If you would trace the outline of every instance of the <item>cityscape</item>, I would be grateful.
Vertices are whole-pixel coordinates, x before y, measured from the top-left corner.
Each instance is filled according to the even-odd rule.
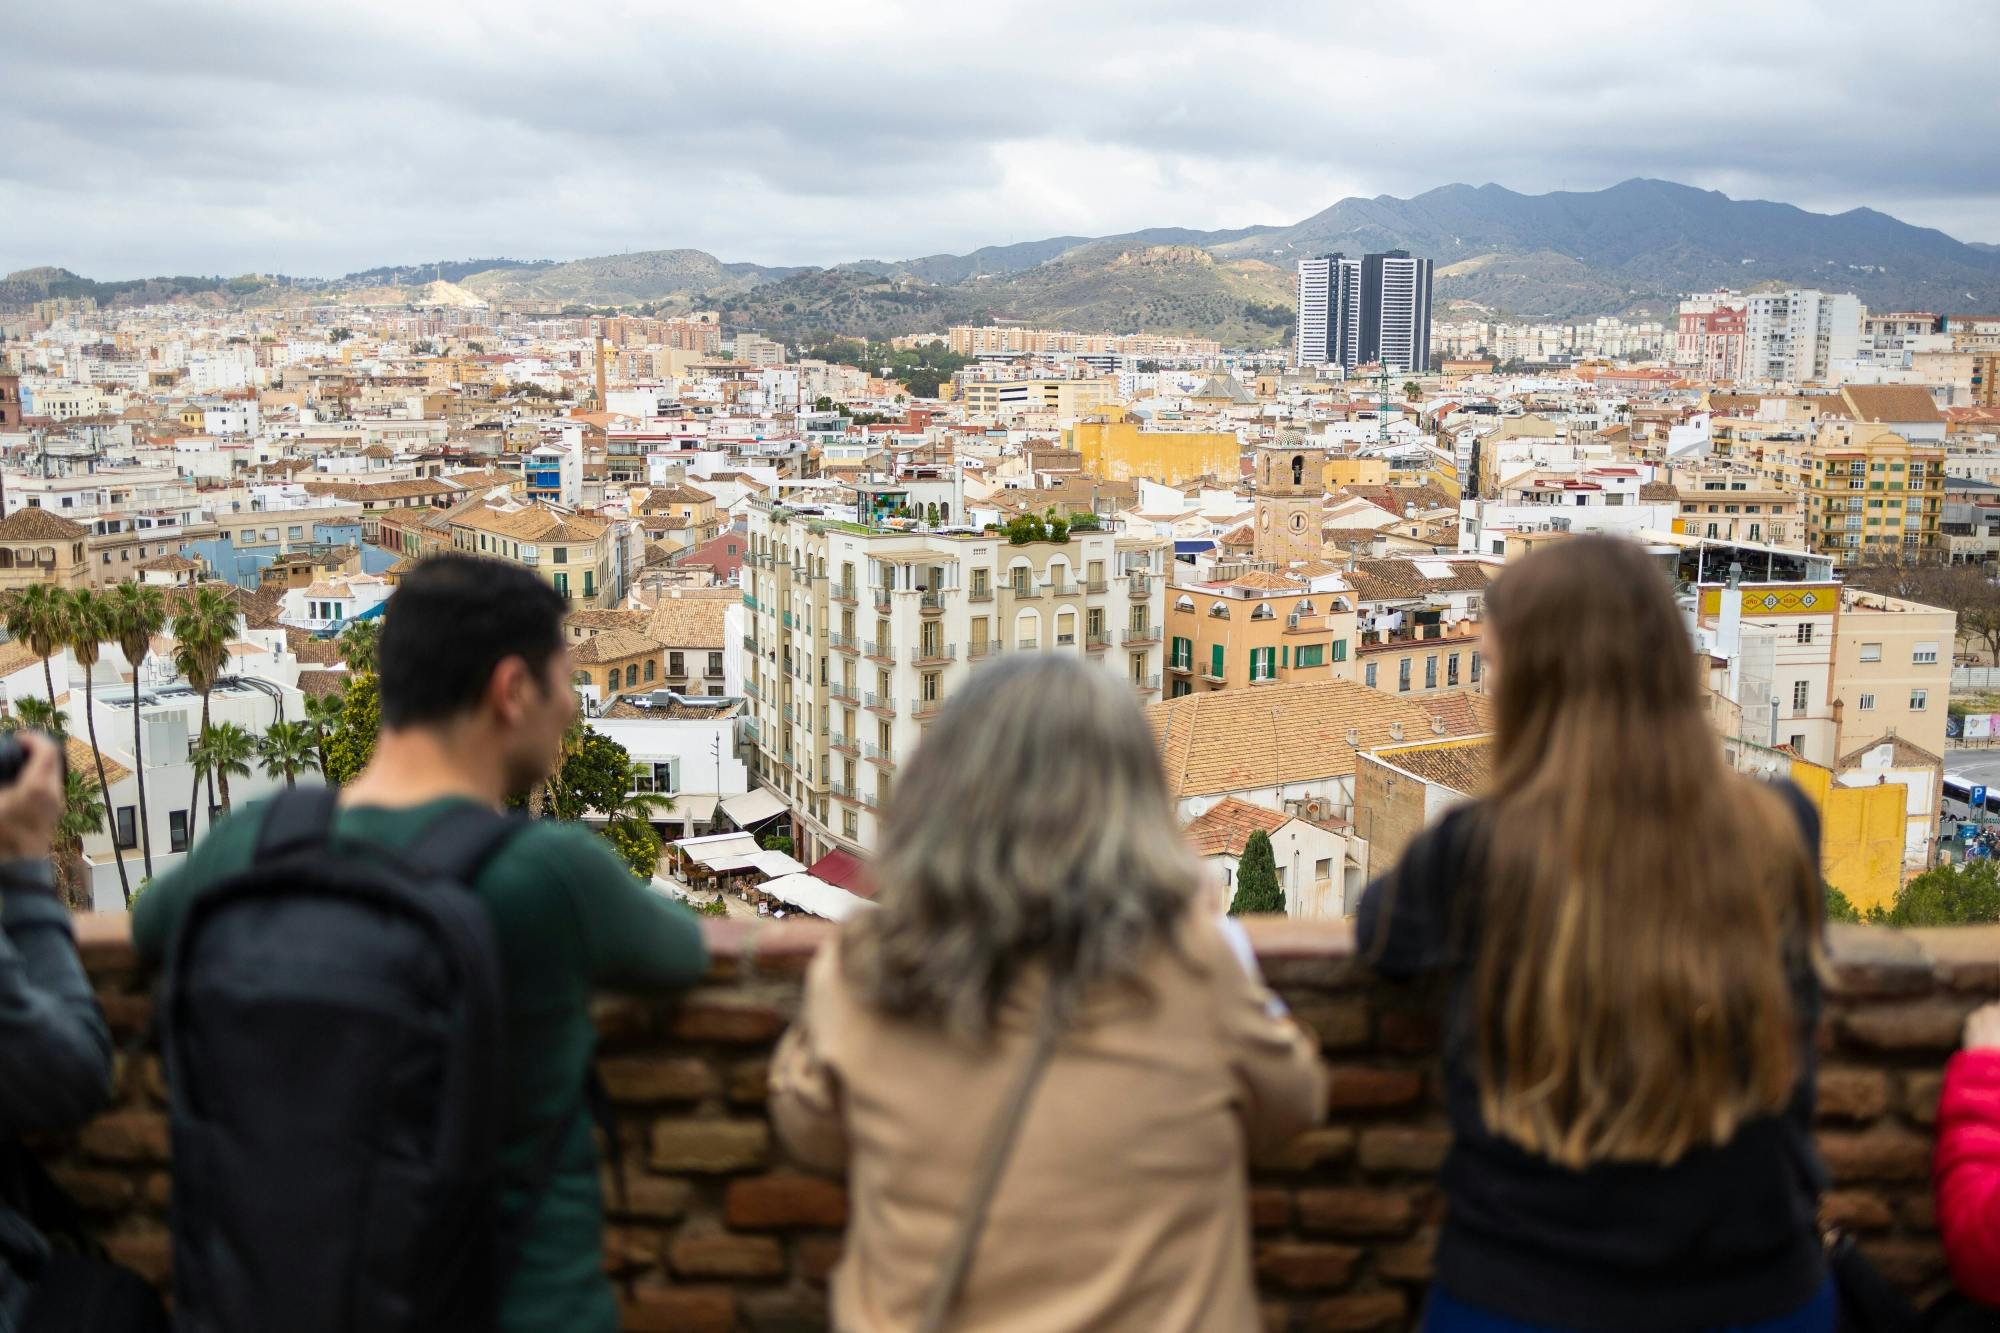
[[[1228,1206],[1249,1216],[1243,1298],[1270,1330],[1414,1328],[1441,1308],[1433,1252],[1461,1203],[1437,1171],[1467,1141],[1460,1087],[1434,1069],[1468,1057],[1369,948],[1386,883],[1404,891],[1507,785],[1505,589],[1613,538],[1671,590],[1677,633],[1722,781],[1796,796],[1818,886],[1805,994],[1799,1140],[1832,1174],[1807,1203],[1910,1297],[1975,1288],[1931,1206],[1941,1067],[1994,999],[2000,876],[2000,209],[1987,68],[2000,19],[1954,5],[1963,41],[1883,33],[1842,5],[1810,47],[1826,81],[1892,79],[1923,107],[1892,133],[1844,93],[1810,113],[1758,84],[1812,15],[1692,15],[1653,50],[1574,6],[1575,52],[1533,53],[1494,15],[1306,34],[1294,20],[1095,11],[1031,38],[1046,16],[758,14],[759,38],[717,15],[415,17],[452,55],[365,5],[353,31],[226,4],[189,22],[222,52],[216,98],[189,105],[173,68],[190,50],[161,15],[107,4],[103,49],[83,16],[23,15],[0,137],[0,374],[0,747],[45,732],[63,757],[50,872],[120,1058],[110,1106],[48,1156],[117,1261],[171,1291],[182,1123],[153,1041],[145,898],[199,869],[206,838],[287,792],[363,782],[388,735],[383,644],[400,589],[460,555],[559,605],[570,721],[548,771],[507,797],[524,825],[573,825],[696,940],[676,1001],[568,996],[594,1085],[569,1154],[622,1329],[821,1329],[852,1305],[859,1192],[807,1175],[833,1038],[795,1021],[834,984],[815,953],[889,915],[883,877],[909,876],[908,823],[938,788],[933,747],[1004,667],[1061,658],[1143,719],[1174,824],[1150,840],[1199,871],[1196,900],[1250,967],[1260,1014],[1303,1043],[1311,1118],[1263,1147],[1231,1136]],[[1339,68],[1354,79],[1351,124],[1285,79]],[[1667,830],[1681,845],[1742,848],[1711,816]],[[299,88],[247,80],[242,64],[297,54]],[[608,1153],[601,1192],[578,1163],[594,1117]],[[1115,770],[1115,750],[1077,745],[1062,764]],[[627,39],[654,75],[608,68]],[[1597,819],[1656,824],[1607,795]]]

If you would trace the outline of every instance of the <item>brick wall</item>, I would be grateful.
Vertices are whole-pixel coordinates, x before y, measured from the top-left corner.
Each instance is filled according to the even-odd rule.
[[[763,1112],[767,1055],[797,1004],[799,978],[824,930],[810,923],[708,924],[716,964],[708,983],[676,1005],[611,998],[601,1004],[602,1072],[620,1111],[628,1193],[607,1234],[608,1264],[625,1287],[625,1328],[638,1331],[823,1329],[825,1278],[837,1256],[847,1202],[841,1186],[794,1172],[778,1152]],[[1331,1119],[1255,1169],[1251,1201],[1259,1278],[1270,1330],[1352,1330],[1409,1327],[1418,1309],[1443,1202],[1433,1176],[1448,1143],[1431,1062],[1436,1029],[1419,996],[1370,981],[1355,963],[1346,925],[1252,922],[1268,977],[1321,1039],[1332,1071]],[[1913,1289],[1934,1285],[1942,1271],[1927,1181],[1939,1072],[1970,1008],[2000,992],[2000,929],[1898,932],[1838,927],[1819,1096],[1821,1148],[1835,1180],[1825,1214],[1854,1232],[1886,1271]],[[59,1174],[100,1220],[111,1252],[162,1283],[169,1278],[167,1132],[159,1064],[141,1045],[151,1008],[125,939],[125,917],[108,914],[79,922],[85,956],[121,1045],[118,1105],[49,1151]]]

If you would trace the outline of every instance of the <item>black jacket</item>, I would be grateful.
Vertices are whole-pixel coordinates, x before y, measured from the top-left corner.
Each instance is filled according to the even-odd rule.
[[[0,862],[0,1011],[0,1138],[13,1141],[25,1133],[71,1129],[109,1102],[113,1045],[76,950],[68,912],[52,893],[45,864]],[[27,1220],[0,1198],[0,1333],[15,1328],[28,1291],[23,1276],[37,1271],[48,1256],[47,1245]]]
[[[1749,1121],[1724,1145],[1690,1151],[1670,1166],[1600,1162],[1580,1171],[1557,1165],[1489,1132],[1481,1115],[1468,982],[1477,955],[1481,892],[1478,804],[1457,809],[1414,841],[1394,870],[1367,886],[1356,917],[1360,955],[1388,978],[1434,976],[1444,984],[1448,1006],[1443,1073],[1454,1143],[1440,1175],[1448,1206],[1435,1260],[1438,1283],[1464,1303],[1528,1323],[1578,1330],[1673,1331],[1749,1323],[1778,1317],[1808,1302],[1826,1277],[1816,1227],[1816,1197],[1823,1178],[1810,1139],[1816,1059],[1813,1037],[1821,1000],[1806,941],[1797,941],[1787,960],[1799,1017],[1799,1075],[1786,1112]],[[1802,794],[1785,785],[1817,863],[1818,817]]]

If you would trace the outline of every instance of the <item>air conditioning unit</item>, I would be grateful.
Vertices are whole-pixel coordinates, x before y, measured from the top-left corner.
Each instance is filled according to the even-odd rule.
[[[1286,623],[1288,629],[1294,629],[1298,628],[1302,620],[1302,613],[1292,613],[1287,616]]]

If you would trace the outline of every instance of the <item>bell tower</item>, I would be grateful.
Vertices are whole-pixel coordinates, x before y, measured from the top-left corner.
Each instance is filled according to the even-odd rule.
[[[1295,561],[1320,558],[1323,548],[1324,477],[1328,450],[1300,434],[1284,434],[1274,442],[1257,446],[1253,471],[1256,484],[1254,547],[1256,559],[1284,566]]]

